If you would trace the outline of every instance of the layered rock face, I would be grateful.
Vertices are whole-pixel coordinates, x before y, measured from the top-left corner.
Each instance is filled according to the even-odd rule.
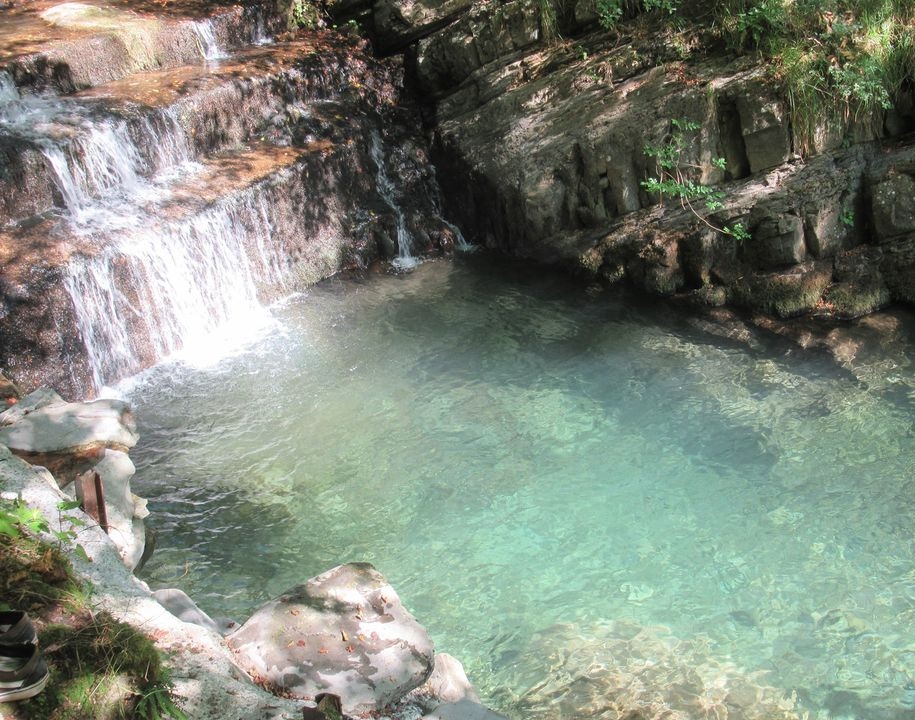
[[[435,159],[448,210],[470,238],[514,255],[561,265],[610,282],[625,279],[656,294],[687,295],[705,304],[737,304],[786,318],[811,311],[846,317],[867,313],[893,300],[912,301],[912,207],[913,149],[897,139],[914,126],[911,114],[888,112],[881,127],[822,125],[802,158],[785,93],[750,62],[713,58],[681,62],[670,44],[657,39],[637,42],[596,30],[592,4],[579,2],[565,22],[562,42],[546,43],[537,5],[529,0],[490,3],[378,0],[373,7],[377,43],[382,49],[405,51],[408,77],[419,95],[428,101],[427,116],[435,138]],[[688,179],[722,189],[724,206],[709,214],[700,204],[699,215],[719,229],[740,223],[752,236],[743,242],[717,231],[673,200],[662,202],[640,185],[658,172],[645,147],[662,147],[677,133],[676,120],[697,128],[684,135],[682,164],[698,166]],[[726,168],[715,167],[714,158],[725,158]]]

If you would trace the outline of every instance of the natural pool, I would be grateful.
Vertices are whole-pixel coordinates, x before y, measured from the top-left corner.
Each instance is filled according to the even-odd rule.
[[[148,372],[128,391],[141,425],[135,491],[150,498],[151,524],[159,530],[157,550],[141,574],[151,585],[183,587],[209,613],[243,619],[268,598],[343,561],[370,560],[389,580],[442,650],[458,656],[490,705],[514,718],[616,718],[637,707],[641,717],[727,717],[908,718],[915,715],[915,372],[911,360],[913,328],[906,316],[894,317],[896,341],[881,347],[857,347],[869,327],[848,329],[841,364],[824,351],[803,351],[785,340],[728,341],[665,304],[636,301],[617,291],[588,292],[545,272],[474,257],[423,264],[409,275],[330,281],[272,310],[277,324],[254,343],[208,367],[169,362]]]

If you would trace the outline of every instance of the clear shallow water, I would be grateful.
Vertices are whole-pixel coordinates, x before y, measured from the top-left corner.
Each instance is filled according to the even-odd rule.
[[[210,613],[243,619],[260,604],[303,580],[345,561],[373,561],[443,650],[458,656],[489,703],[514,718],[616,718],[636,708],[643,717],[915,717],[915,443],[913,435],[915,376],[905,343],[858,354],[842,368],[823,352],[803,352],[779,341],[752,349],[714,337],[664,305],[638,305],[612,292],[590,295],[563,280],[473,257],[463,261],[426,263],[405,277],[373,276],[361,282],[330,281],[274,310],[280,328],[215,366],[163,365],[147,373],[131,391],[143,438],[131,455],[139,468],[134,491],[148,497],[159,546],[142,573],[151,585],[183,587]]]

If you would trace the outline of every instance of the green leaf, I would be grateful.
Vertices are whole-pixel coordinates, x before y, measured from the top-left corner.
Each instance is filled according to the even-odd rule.
[[[27,528],[33,532],[48,532],[48,525],[40,511],[34,508],[30,508],[24,504],[20,504],[16,508],[13,514],[18,524]]]
[[[16,524],[12,520],[12,516],[4,511],[0,510],[0,534],[14,539],[20,537],[20,533]]]
[[[58,503],[57,508],[61,511],[66,511],[75,509],[80,507],[81,501],[77,499],[75,500],[70,500],[62,501]]]
[[[70,531],[64,531],[62,530],[53,532],[52,534],[59,542],[64,543],[64,542],[68,543],[74,538],[74,534]]]

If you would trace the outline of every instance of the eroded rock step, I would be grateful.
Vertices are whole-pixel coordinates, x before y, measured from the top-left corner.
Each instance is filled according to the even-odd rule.
[[[7,114],[19,111],[25,122],[0,123],[0,153],[4,161],[0,174],[0,224],[11,224],[54,209],[78,213],[98,197],[120,193],[154,175],[164,173],[208,153],[247,142],[252,137],[263,136],[285,145],[294,141],[293,124],[312,114],[313,103],[341,97],[378,107],[388,101],[391,87],[378,82],[359,53],[317,35],[269,47],[253,48],[216,63],[198,63],[160,71],[140,73],[60,99],[26,97],[21,111],[12,106]]]
[[[51,219],[0,234],[3,306],[0,310],[0,352],[4,365],[25,382],[48,377],[48,367],[56,368],[53,380],[69,393],[91,395],[106,382],[129,375],[183,347],[189,339],[202,337],[240,312],[302,288],[349,265],[371,261],[378,248],[354,248],[351,211],[371,192],[375,169],[366,143],[323,137],[294,148],[262,144],[213,156],[195,175],[173,185],[169,196],[140,210],[131,227],[78,235],[65,223]]]
[[[157,6],[155,14],[136,12],[120,6],[124,3],[105,4],[88,2],[55,3],[44,0],[35,1],[5,10],[0,17],[0,33],[4,38],[4,47],[0,54],[0,68],[5,67],[19,86],[53,90],[66,93],[101,84],[144,70],[182,65],[218,55],[239,47],[265,41],[282,26],[282,19],[270,10],[268,5],[226,6],[209,16],[202,15],[203,5],[185,0],[170,3],[168,12]]]

